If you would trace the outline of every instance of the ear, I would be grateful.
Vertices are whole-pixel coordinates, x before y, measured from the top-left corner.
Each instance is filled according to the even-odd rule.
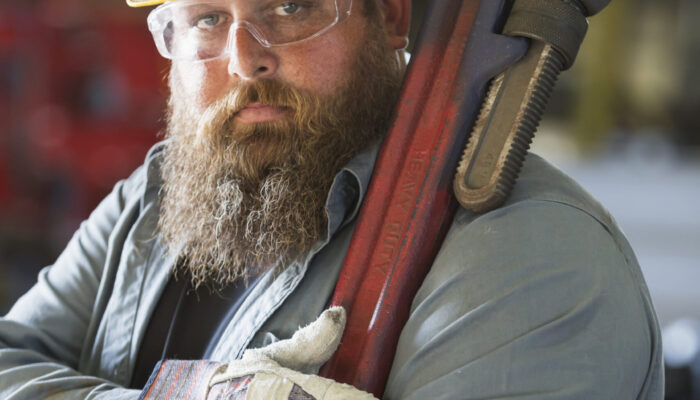
[[[391,46],[398,50],[407,48],[408,43],[408,36],[411,17],[411,0],[378,0],[384,17],[385,29]]]

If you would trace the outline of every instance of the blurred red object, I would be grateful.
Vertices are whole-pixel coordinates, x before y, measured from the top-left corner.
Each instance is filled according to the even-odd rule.
[[[6,205],[9,195],[9,182],[6,164],[6,162],[0,154],[0,209]]]
[[[156,52],[142,14],[130,14],[121,2],[118,9],[83,1],[62,2],[61,13],[55,13],[56,1],[0,5],[0,76],[0,106],[7,111],[0,113],[0,131],[2,147],[0,158],[0,204],[16,202],[37,193],[24,193],[29,179],[40,185],[58,182],[68,188],[74,198],[63,212],[84,217],[109,190],[118,179],[125,177],[142,162],[148,148],[158,139],[157,134],[162,128],[162,116],[165,106],[164,74],[168,65]],[[42,203],[53,201],[51,195],[37,200]]]

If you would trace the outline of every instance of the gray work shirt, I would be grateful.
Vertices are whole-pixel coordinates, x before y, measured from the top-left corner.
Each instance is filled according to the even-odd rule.
[[[609,214],[572,180],[535,155],[529,155],[513,194],[502,208],[480,215],[460,209],[426,280],[413,300],[409,321],[403,329],[385,395],[388,399],[662,399],[663,373],[660,333],[649,294],[632,250]],[[54,265],[41,270],[37,283],[0,322],[0,398],[8,400],[31,399],[137,399],[139,391],[128,388],[139,347],[152,312],[169,277],[175,258],[168,255],[156,232],[159,211],[161,143],[151,150],[143,166],[115,187],[78,230]],[[367,186],[376,154],[376,147],[359,154],[336,176],[325,207],[329,217],[328,235],[305,258],[276,275],[266,273],[230,321],[211,358],[222,361],[239,358],[246,348],[262,346],[291,336],[296,329],[313,321],[328,305],[353,231],[357,208]]]

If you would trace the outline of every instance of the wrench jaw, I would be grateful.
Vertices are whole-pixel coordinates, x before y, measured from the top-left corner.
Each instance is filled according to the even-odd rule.
[[[501,206],[513,189],[535,133],[560,72],[570,67],[575,59],[588,28],[586,16],[596,13],[607,4],[609,0],[538,0],[515,0],[503,30],[503,35],[528,38],[531,43],[526,55],[493,80],[477,121],[458,167],[453,187],[456,198],[463,207],[478,213],[486,212]]]
[[[537,41],[533,41],[527,55],[507,70],[492,80],[489,90],[457,170],[453,185],[455,196],[462,206],[476,213],[483,213],[501,206],[513,189],[531,143],[559,74],[564,66],[565,59],[551,45]]]
[[[473,129],[457,170],[453,185],[455,195],[459,203],[465,208],[477,213],[481,213],[497,208],[502,204],[515,183],[515,177],[508,174],[500,174],[493,179],[492,172],[498,170],[505,171],[501,161],[500,152],[496,153],[481,152],[481,163],[476,162],[476,154],[479,150],[483,137],[503,83],[504,73],[493,79],[479,115]]]

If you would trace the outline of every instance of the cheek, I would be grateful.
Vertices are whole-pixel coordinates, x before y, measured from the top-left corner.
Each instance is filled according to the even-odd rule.
[[[181,98],[187,99],[194,112],[200,113],[204,111],[211,103],[220,98],[227,86],[228,78],[226,71],[226,64],[220,65],[221,61],[218,60],[204,63],[181,63],[174,66],[173,71],[177,76]]]
[[[331,94],[346,81],[354,64],[353,62],[356,51],[350,43],[339,38],[329,37],[319,43],[297,51],[294,58],[288,65],[291,71],[290,76],[297,79],[288,79],[292,84],[296,80],[299,86],[319,94]]]

